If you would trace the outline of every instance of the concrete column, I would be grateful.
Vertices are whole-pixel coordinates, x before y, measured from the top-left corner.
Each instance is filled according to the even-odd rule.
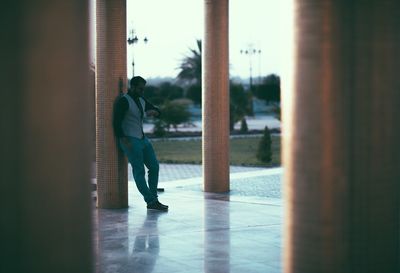
[[[285,183],[286,215],[285,258],[285,272],[336,273],[400,272],[399,216],[400,170],[400,78],[397,71],[400,66],[400,2],[396,0],[378,1],[327,1],[297,0],[296,5],[296,37],[294,90],[284,90],[288,107],[283,106]]]
[[[128,206],[127,169],[127,162],[119,148],[114,136],[112,124],[113,106],[119,93],[119,80],[122,79],[124,83],[127,76],[126,57],[127,52],[126,43],[126,0],[96,0],[96,32],[97,36],[96,69],[96,161],[97,193],[98,196],[97,203],[98,208],[123,208]]]
[[[202,102],[203,146],[202,150],[203,166],[204,190],[207,192],[224,192],[229,191],[229,84],[229,67],[228,22],[228,0],[205,0],[205,30],[203,42],[202,79]]]
[[[92,272],[91,221],[89,128],[88,109],[89,101],[88,78],[89,69],[88,54],[88,1],[82,0],[26,1],[14,0],[5,2],[0,10],[1,34],[0,53],[0,82],[1,86],[0,99],[1,138],[0,147],[0,205],[1,209],[0,232],[0,272],[80,272],[85,273]]]

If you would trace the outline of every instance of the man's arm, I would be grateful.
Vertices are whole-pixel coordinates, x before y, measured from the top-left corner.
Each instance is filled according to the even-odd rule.
[[[142,97],[144,99],[145,103],[145,112],[147,113],[149,111],[154,111],[158,113],[155,115],[159,117],[161,114],[161,112],[158,107],[155,106],[146,99]]]
[[[124,133],[122,129],[122,121],[129,107],[129,103],[125,97],[120,97],[122,98],[119,98],[115,105],[113,120],[113,122],[114,132],[117,137],[125,137]]]

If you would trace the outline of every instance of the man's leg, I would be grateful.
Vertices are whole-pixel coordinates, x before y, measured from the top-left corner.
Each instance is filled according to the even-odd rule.
[[[159,163],[157,159],[153,148],[151,143],[150,142],[146,137],[144,140],[144,145],[145,145],[143,153],[143,157],[144,163],[148,169],[148,181],[150,192],[155,196],[157,196],[157,190],[159,175]]]
[[[146,137],[144,141],[145,145],[145,146],[143,154],[144,158],[144,163],[147,167],[149,171],[148,172],[148,180],[149,186],[151,193],[157,196],[157,189],[159,173],[159,164],[157,159],[153,148],[150,142]],[[168,210],[168,206],[161,203],[157,200],[156,204],[147,207],[149,209]]]
[[[133,176],[137,187],[139,191],[143,196],[146,203],[148,204],[153,202],[157,200],[157,196],[152,193],[147,185],[145,178],[144,159],[143,153],[145,148],[144,140],[138,139],[132,137],[128,137],[130,145],[128,148],[121,140],[120,143],[121,147],[125,153],[132,167]]]

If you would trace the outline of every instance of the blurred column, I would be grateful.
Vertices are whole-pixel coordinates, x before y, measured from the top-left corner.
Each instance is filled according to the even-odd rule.
[[[204,190],[208,192],[224,192],[229,191],[229,84],[229,75],[228,58],[229,54],[228,31],[228,19],[229,0],[223,0],[217,1],[213,0],[204,0],[205,6],[205,28],[203,48],[202,87],[202,106],[203,146],[202,150],[203,164]]]
[[[88,73],[89,75],[88,44],[88,1],[82,0],[26,1],[15,0],[3,2],[0,11],[1,33],[2,40],[0,47],[0,82],[2,90],[0,94],[1,138],[0,151],[0,205],[1,209],[0,240],[0,272],[61,272],[92,272],[90,173],[89,116],[88,108],[89,102]]]
[[[399,217],[400,163],[400,78],[397,71],[400,66],[400,0],[372,1],[327,1],[297,0],[296,5],[297,44],[294,82],[295,87],[291,95],[285,93],[288,107],[283,106],[285,185],[286,207],[285,272],[290,273],[331,273],[400,272]]]
[[[97,37],[96,70],[96,161],[97,193],[98,196],[97,203],[98,208],[122,208],[128,206],[127,167],[127,161],[118,147],[116,139],[114,136],[112,124],[113,106],[116,99],[119,94],[119,86],[120,78],[124,83],[127,76],[126,57],[127,52],[126,43],[126,0],[96,0],[96,29]]]

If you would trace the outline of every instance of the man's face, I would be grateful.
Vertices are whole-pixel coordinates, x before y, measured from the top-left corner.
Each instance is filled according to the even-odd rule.
[[[143,96],[144,92],[144,90],[145,84],[142,82],[140,82],[134,89],[134,91],[137,95],[142,96]]]

